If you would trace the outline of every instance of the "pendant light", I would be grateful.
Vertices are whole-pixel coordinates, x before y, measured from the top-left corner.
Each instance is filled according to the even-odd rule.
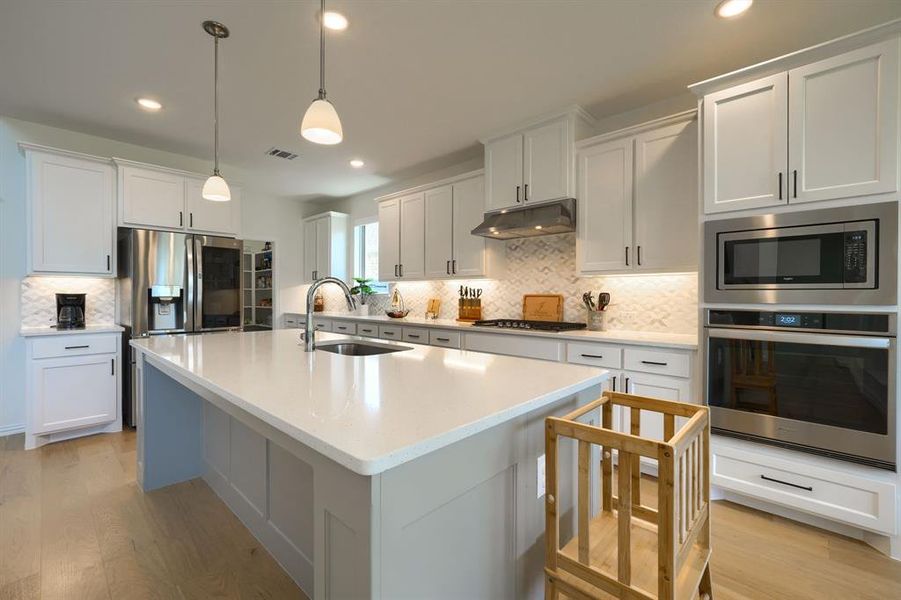
[[[325,81],[324,0],[320,0],[320,86],[318,96],[312,103],[304,115],[301,126],[301,135],[306,139],[314,143],[326,145],[332,145],[340,143],[343,138],[343,131],[339,117],[334,107],[326,98]]]
[[[227,27],[220,23],[213,21],[203,21],[203,29],[214,38],[214,169],[212,174],[206,181],[202,189],[202,197],[207,200],[219,202],[226,202],[231,200],[231,196],[229,186],[219,173],[219,159],[218,155],[219,145],[218,102],[218,52],[219,40],[228,37],[230,33]]]

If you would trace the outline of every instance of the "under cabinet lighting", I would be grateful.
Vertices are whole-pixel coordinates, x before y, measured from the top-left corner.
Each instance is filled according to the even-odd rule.
[[[739,16],[748,10],[753,5],[753,0],[724,0],[718,4],[715,10],[716,17],[724,18],[731,18]]]
[[[158,101],[151,98],[141,97],[136,99],[137,104],[143,109],[150,112],[156,112],[162,109],[162,104]]]
[[[348,21],[342,14],[334,11],[326,11],[323,15],[323,25],[330,30],[341,31],[345,30],[348,26]]]
[[[349,161],[350,166],[354,168],[362,168],[365,164],[364,160],[358,159],[353,159]]]

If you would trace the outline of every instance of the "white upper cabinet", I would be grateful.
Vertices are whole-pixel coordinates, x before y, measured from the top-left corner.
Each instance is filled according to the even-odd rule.
[[[131,166],[120,166],[120,204],[120,224],[124,226],[175,229],[182,229],[186,227],[185,216],[186,189],[184,176],[169,172]]]
[[[523,154],[523,138],[521,134],[516,134],[490,142],[485,145],[485,167],[486,197],[485,210],[489,212],[518,205],[522,202]]]
[[[230,235],[237,235],[239,230],[241,203],[241,188],[235,185],[230,185],[231,200],[227,202],[216,202],[202,198],[202,189],[206,179],[186,178],[186,195],[187,199],[186,224],[187,228],[193,231],[215,234]]]
[[[792,179],[790,202],[804,202],[891,192],[898,190],[898,100],[899,42],[897,38],[788,71],[789,93],[788,126],[789,130],[788,167]]]
[[[575,197],[574,166],[574,144],[579,134],[590,135],[593,120],[577,106],[562,113],[547,115],[513,131],[482,140],[485,147],[485,210],[489,212],[516,207],[531,202],[540,202]]]
[[[114,275],[114,234],[115,171],[110,161],[41,151],[26,147],[28,178],[29,223],[28,236],[29,274],[83,274],[109,276]]]
[[[523,135],[523,202],[539,202],[572,196],[572,170],[573,140],[567,120],[553,122],[527,130]]]
[[[453,254],[454,234],[453,222],[454,212],[454,191],[452,185],[445,185],[425,192],[425,278],[441,278],[451,275],[451,266]]]
[[[705,96],[703,101],[704,137],[704,188],[705,212],[710,213],[762,207],[783,204],[787,201],[786,189],[787,139],[787,74],[782,73]]]
[[[628,131],[617,132],[615,138],[604,136],[583,143],[577,153],[578,230],[577,241],[577,269],[583,276],[604,272],[630,272],[635,271],[668,272],[697,269],[698,206],[697,187],[697,124],[692,111],[636,127]]]
[[[705,82],[691,87],[703,95],[703,187],[705,212],[713,213],[891,193],[898,189],[899,131],[899,39],[894,38],[829,57],[827,48],[821,46],[752,68],[771,73],[782,64],[785,70],[751,82],[721,89],[721,81]],[[804,54],[823,59],[804,64]]]
[[[635,137],[634,215],[635,270],[652,271],[696,270],[698,249],[697,122],[693,120],[641,133]]]
[[[400,206],[398,197],[387,200],[380,201],[378,207],[378,219],[379,223],[378,234],[379,239],[378,243],[379,277],[380,281],[389,281],[399,278],[400,250]]]
[[[474,235],[470,232],[483,221],[484,193],[484,178],[479,176],[453,183],[453,208],[452,231],[453,247],[451,275],[461,277],[479,277],[489,275],[489,269],[497,264],[491,265],[495,252],[488,253],[486,238]]]
[[[424,193],[415,193],[400,198],[400,237],[399,246],[400,250],[399,275],[401,279],[423,279],[425,275],[425,206]]]
[[[347,280],[347,265],[348,215],[336,212],[328,212],[305,218],[302,223],[303,246],[304,250],[302,279],[305,284],[327,277],[335,277],[342,280]]]
[[[577,251],[577,264],[580,272],[592,272],[624,270],[631,268],[630,255],[632,243],[633,139],[629,137],[584,148],[578,152]]]
[[[174,230],[234,237],[240,234],[240,226],[242,191],[239,186],[230,182],[231,200],[227,202],[214,202],[202,198],[202,189],[207,177],[174,170],[114,158],[118,166],[119,174],[118,225],[127,227]]]

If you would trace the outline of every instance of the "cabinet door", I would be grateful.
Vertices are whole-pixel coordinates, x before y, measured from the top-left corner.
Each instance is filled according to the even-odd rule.
[[[424,196],[423,192],[399,198],[400,204],[400,276],[404,279],[422,279],[425,275],[425,219]]]
[[[588,273],[631,269],[633,169],[633,140],[628,138],[581,149],[578,154],[578,204],[577,267],[580,273]]]
[[[899,40],[894,39],[850,52],[789,71],[789,172],[791,176],[790,202],[806,202],[897,191],[898,147],[898,100]]]
[[[136,167],[124,166],[122,178],[122,211],[121,220],[123,225],[183,229],[186,225],[185,218],[185,178],[180,175]]]
[[[115,235],[113,218],[114,188],[114,173],[112,165],[76,158],[29,152],[30,250],[30,273],[67,273],[112,275],[113,240]]]
[[[119,367],[116,355],[107,354],[32,360],[30,366],[32,376],[34,428],[34,433],[46,433],[110,422],[117,418],[117,371]]]
[[[571,186],[572,144],[568,123],[564,121],[558,121],[527,130],[523,135],[523,201],[528,202],[538,202],[568,197],[572,196]]]
[[[332,276],[331,253],[331,228],[332,224],[330,218],[326,217],[315,221],[316,231],[316,257],[315,266],[317,278]]]
[[[303,244],[304,248],[303,263],[303,281],[309,283],[315,280],[317,265],[317,224],[318,220],[303,221]]]
[[[450,262],[453,255],[453,187],[449,185],[426,191],[424,196],[425,208],[425,276],[431,278],[441,278],[451,275]]]
[[[683,402],[691,402],[690,393],[690,380],[686,379],[628,371],[624,373],[626,393],[634,394],[640,396]],[[641,411],[640,426],[640,437],[663,440],[663,417],[660,413],[645,411]],[[624,414],[625,422],[630,423],[628,414]]]
[[[486,210],[491,211],[520,205],[522,201],[523,157],[523,137],[520,133],[493,141],[485,145],[485,166]]]
[[[677,124],[640,134],[635,139],[634,222],[635,266],[637,270],[659,271],[664,270],[693,270],[697,269],[698,209],[697,178],[697,127],[695,121]]]
[[[400,262],[400,210],[399,199],[386,200],[379,203],[378,212],[379,225],[378,232],[378,240],[379,281],[392,281],[397,279],[397,268]]]
[[[703,101],[704,161],[704,188],[705,212],[710,213],[780,205],[786,203],[788,190],[787,163],[787,74],[782,73],[705,96]]]
[[[470,232],[482,222],[484,214],[484,177],[478,177],[453,184],[453,253],[452,274],[457,276],[476,277],[485,275],[485,260],[486,242],[485,238],[474,235]]]
[[[200,232],[232,236],[237,234],[237,215],[240,209],[240,190],[235,186],[230,187],[232,198],[229,202],[218,202],[207,200],[202,197],[202,190],[205,180],[194,178],[186,178],[187,215],[186,224],[189,229]]]

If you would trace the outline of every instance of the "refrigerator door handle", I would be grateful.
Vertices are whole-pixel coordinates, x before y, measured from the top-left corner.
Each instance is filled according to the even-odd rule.
[[[195,252],[194,237],[189,235],[185,238],[186,250],[186,278],[185,287],[187,293],[184,305],[184,313],[185,331],[190,332],[194,331],[195,303],[196,286],[195,275]]]
[[[203,247],[202,236],[193,236],[194,252],[194,275],[195,283],[194,316],[194,332],[203,331],[203,290],[204,286],[203,281]]]

